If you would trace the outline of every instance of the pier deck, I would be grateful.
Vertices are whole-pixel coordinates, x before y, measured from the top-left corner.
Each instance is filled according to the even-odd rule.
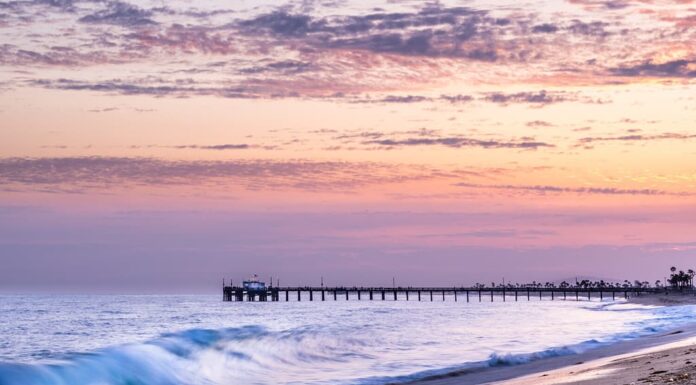
[[[664,289],[650,288],[624,288],[614,287],[592,288],[578,288],[574,287],[562,288],[529,288],[523,287],[517,288],[439,287],[269,287],[264,290],[248,290],[242,287],[234,286],[223,286],[223,301],[286,301],[335,301],[340,300],[395,301],[399,300],[412,301],[444,301],[448,299],[452,301],[479,302],[486,300],[493,301],[513,301],[539,299],[560,300],[579,300],[628,298],[632,296],[655,292],[664,292]]]

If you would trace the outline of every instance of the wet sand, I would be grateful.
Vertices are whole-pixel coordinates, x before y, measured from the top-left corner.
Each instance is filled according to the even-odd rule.
[[[672,384],[696,384],[696,324],[686,326],[663,333],[601,347],[581,354],[544,359],[521,365],[461,371],[431,377],[410,383],[414,385],[467,385],[472,384],[524,385],[579,384],[585,385]],[[631,298],[629,302],[643,305],[662,306],[674,306],[696,304],[696,296],[692,295],[673,294],[647,295]]]
[[[692,293],[685,294],[675,293],[670,294],[657,294],[645,295],[634,297],[629,300],[630,303],[655,306],[668,306],[691,305],[696,305],[696,295]]]

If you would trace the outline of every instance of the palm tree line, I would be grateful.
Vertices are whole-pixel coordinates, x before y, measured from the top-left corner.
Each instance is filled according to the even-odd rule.
[[[476,283],[473,287],[478,289],[489,288],[514,289],[520,289],[531,288],[538,289],[542,288],[547,289],[595,289],[608,288],[606,289],[635,288],[641,289],[650,288],[665,288],[669,286],[676,289],[680,289],[693,288],[693,283],[696,272],[692,269],[688,269],[686,272],[682,270],[677,271],[677,267],[670,267],[671,274],[665,283],[658,279],[652,284],[647,281],[636,280],[632,281],[626,280],[622,282],[613,282],[602,280],[591,280],[587,279],[579,280],[575,280],[574,284],[564,281],[559,283],[551,282],[512,283],[497,283],[493,282],[489,285],[481,283]]]
[[[693,280],[696,275],[695,271],[689,268],[685,273],[682,269],[677,272],[677,268],[673,266],[670,269],[671,273],[670,278],[666,281],[674,288],[682,289],[687,288],[693,288]]]

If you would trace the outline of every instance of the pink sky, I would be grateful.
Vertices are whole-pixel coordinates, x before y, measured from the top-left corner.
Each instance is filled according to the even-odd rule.
[[[253,273],[278,276],[289,284],[313,284],[322,275],[331,282],[345,284],[388,284],[395,275],[404,284],[469,284],[499,280],[554,280],[580,275],[621,279],[661,279],[671,264],[687,267],[696,260],[696,49],[696,2],[688,0],[574,0],[551,2],[494,1],[289,3],[196,1],[192,2],[43,0],[31,2],[11,1],[0,6],[0,198],[0,290],[155,291],[214,291],[222,276],[238,279]]]

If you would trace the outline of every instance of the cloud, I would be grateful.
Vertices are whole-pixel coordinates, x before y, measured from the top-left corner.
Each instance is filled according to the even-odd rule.
[[[154,49],[162,49],[169,53],[180,53],[191,54],[198,53],[224,55],[236,53],[240,48],[241,44],[235,40],[233,32],[197,25],[187,25],[175,24],[161,30],[149,28],[135,30],[124,36],[130,43],[127,49],[141,55],[149,53]]]
[[[110,112],[117,111],[120,109],[117,107],[107,107],[103,108],[98,108],[86,110],[89,112],[95,113]]]
[[[316,67],[310,63],[296,60],[284,60],[282,61],[276,61],[266,64],[243,68],[239,72],[246,74],[255,74],[271,72],[275,72],[287,74],[295,74],[305,72]]]
[[[583,146],[598,142],[631,142],[644,141],[667,140],[687,140],[696,138],[696,134],[667,133],[666,133],[652,135],[638,134],[615,136],[609,136],[583,137],[578,140],[578,145]]]
[[[599,37],[607,37],[611,33],[606,30],[610,25],[609,23],[600,21],[584,22],[580,20],[576,19],[572,20],[570,25],[565,28],[572,34],[577,35]]]
[[[589,11],[614,10],[621,10],[629,7],[635,3],[640,3],[642,0],[567,0],[572,4],[576,4],[581,6]]]
[[[58,8],[67,9],[71,9],[73,8],[76,1],[77,0],[34,0],[35,4],[36,3],[42,4]]]
[[[258,34],[268,34],[279,35],[283,37],[299,37],[304,36],[311,32],[319,32],[323,30],[325,26],[325,22],[321,20],[315,21],[309,15],[290,14],[284,11],[276,11],[269,13],[260,15],[250,20],[243,20],[238,24],[244,32]]]
[[[483,100],[499,104],[522,103],[526,103],[540,105],[545,105],[562,102],[573,100],[577,100],[577,96],[573,94],[569,94],[564,92],[553,92],[542,90],[537,92],[500,93],[498,92],[489,93],[484,96]]]
[[[55,74],[63,79],[50,79],[46,85],[55,89],[91,90],[130,95],[183,96],[203,95],[248,98],[349,96],[343,101],[367,95],[375,101],[385,94],[395,95],[373,102],[398,103],[425,101],[469,102],[474,95],[451,96],[416,95],[431,86],[459,82],[463,84],[533,84],[537,87],[614,82],[619,75],[624,83],[646,76],[694,78],[693,59],[658,64],[644,58],[661,57],[672,51],[688,50],[691,37],[683,28],[674,30],[672,21],[648,27],[621,17],[619,2],[581,0],[576,2],[612,10],[612,16],[596,10],[580,19],[576,12],[560,13],[544,21],[531,3],[514,9],[492,2],[484,8],[447,6],[436,3],[398,4],[389,2],[378,5],[382,8],[355,8],[341,4],[288,5],[263,7],[230,6],[198,10],[181,3],[158,6],[114,0],[87,1],[46,0],[1,3],[0,24],[23,38],[0,45],[0,64],[18,69],[26,67],[62,67]],[[487,96],[488,100],[499,104],[526,103],[538,106],[570,100],[592,103],[588,100],[575,100],[572,93],[545,92],[515,93],[498,92]],[[95,71],[78,72],[82,67],[109,64],[109,78],[94,78]],[[196,83],[186,86],[171,74],[186,74]],[[33,85],[23,79],[39,80],[32,74],[15,83],[19,86]],[[138,82],[133,77],[158,78],[156,82]],[[644,17],[661,20],[667,16],[662,14]],[[621,55],[607,55],[621,48]],[[134,66],[143,69],[135,76]],[[64,83],[70,77],[75,84]]]
[[[248,149],[253,146],[246,144],[221,144],[219,145],[183,145],[171,146],[172,148],[181,149],[191,149],[212,150],[235,150]]]
[[[43,52],[39,52],[34,50],[21,48],[13,44],[5,43],[7,44],[0,44],[0,63],[5,65],[14,66],[38,65],[47,66],[63,66],[68,67],[81,65],[87,63],[95,64],[108,61],[105,55],[94,52],[80,52],[71,47],[53,46]]]
[[[102,157],[48,157],[44,158],[0,158],[0,183],[2,190],[70,193],[83,193],[91,191],[113,191],[120,188],[131,189],[140,186],[183,186],[255,190],[287,190],[347,192],[362,186],[404,182],[411,180],[431,179],[442,174],[423,166],[388,164],[373,162],[316,161],[302,160],[229,160],[223,161],[185,160],[169,160],[150,158]]]
[[[460,94],[448,95],[443,94],[438,97],[419,95],[389,95],[378,97],[373,97],[355,98],[348,97],[348,100],[353,103],[358,103],[393,104],[407,104],[425,102],[429,102],[444,101],[453,104],[461,104],[471,102],[477,99],[473,96]]]
[[[549,127],[553,126],[553,124],[549,122],[540,120],[533,120],[535,121],[530,121],[526,123],[526,126],[531,127]]]
[[[94,24],[106,24],[117,25],[125,27],[138,27],[158,24],[151,19],[152,11],[145,10],[124,2],[118,1],[112,1],[107,4],[107,8],[82,17],[78,20],[83,23]]]
[[[366,149],[358,146],[368,146],[367,149],[392,149],[404,147],[437,146],[456,148],[475,147],[489,149],[529,149],[552,148],[556,146],[549,143],[538,141],[531,137],[525,137],[517,139],[484,139],[474,138],[458,135],[443,135],[440,130],[422,128],[417,130],[394,131],[388,133],[380,131],[354,131],[335,136],[331,139],[347,144],[353,145],[355,149]]]
[[[595,194],[604,195],[641,195],[654,196],[661,195],[684,196],[694,196],[694,193],[680,192],[673,192],[655,189],[627,189],[608,187],[566,187],[547,185],[495,185],[485,184],[463,183],[457,183],[456,186],[468,188],[481,189],[489,189],[514,190],[531,192],[540,194],[553,193]]]
[[[45,88],[52,89],[79,91],[92,91],[126,95],[147,95],[159,97],[169,96],[176,97],[183,97],[207,95],[234,98],[254,98],[259,96],[248,90],[236,87],[213,87],[190,84],[192,82],[181,82],[181,84],[175,84],[163,83],[158,79],[137,79],[130,81],[126,81],[118,79],[107,81],[99,81],[91,82],[60,78],[55,80],[41,79],[30,81],[29,84]]]
[[[309,47],[328,49],[357,49],[375,53],[394,54],[409,56],[454,57],[486,61],[495,61],[498,57],[496,51],[490,48],[493,31],[506,28],[509,24],[488,16],[486,11],[462,7],[446,7],[430,5],[413,12],[378,12],[361,15],[316,17],[279,10],[257,16],[251,19],[238,21],[236,25],[241,33],[250,36],[264,36],[279,39],[291,39],[301,42]],[[470,47],[464,46],[472,42]]]
[[[535,33],[554,33],[558,31],[559,29],[556,25],[548,23],[543,23],[545,24],[536,25],[532,28],[532,32]]]
[[[376,98],[359,98],[350,101],[353,103],[385,104],[389,103],[400,104],[407,104],[424,102],[433,101],[434,99],[430,97],[419,95],[387,95],[382,97]]]
[[[448,102],[454,104],[466,103],[470,102],[474,100],[474,97],[469,95],[463,95],[459,94],[457,95],[442,95],[441,94],[440,99]]]
[[[434,138],[416,137],[418,138],[394,139],[382,139],[370,140],[363,142],[364,144],[375,145],[392,148],[398,147],[421,146],[442,146],[454,148],[472,147],[487,148],[531,149],[548,148],[555,146],[544,142],[527,140],[517,141],[506,141],[477,139],[462,137],[444,137]]]
[[[396,53],[404,55],[444,55],[446,51],[437,50],[433,42],[433,31],[415,33],[408,36],[403,36],[398,33],[373,34],[367,37],[347,39],[343,39],[333,42],[332,46],[336,48],[350,48],[363,49],[380,53]]]
[[[692,60],[680,59],[657,64],[651,61],[647,61],[637,64],[630,65],[612,68],[609,69],[610,73],[618,76],[633,77],[663,77],[686,78],[696,78],[696,61]]]
[[[605,103],[605,101],[590,98],[580,94],[561,91],[535,91],[512,93],[497,92],[471,95],[456,94],[435,96],[417,95],[375,95],[327,94],[309,95],[290,90],[284,92],[251,82],[242,82],[238,84],[200,84],[192,79],[181,79],[174,81],[150,77],[137,79],[117,79],[98,81],[85,81],[61,78],[57,79],[38,79],[27,81],[26,84],[49,89],[80,91],[90,91],[126,95],[148,95],[158,97],[177,97],[208,96],[243,99],[268,98],[301,98],[360,104],[411,104],[427,102],[444,102],[452,104],[461,104],[477,101],[494,103],[502,105],[517,104],[528,104],[539,107],[562,102],[591,103]],[[296,68],[292,63],[277,62],[279,68]],[[263,72],[269,70],[264,66],[259,66],[258,71]]]

